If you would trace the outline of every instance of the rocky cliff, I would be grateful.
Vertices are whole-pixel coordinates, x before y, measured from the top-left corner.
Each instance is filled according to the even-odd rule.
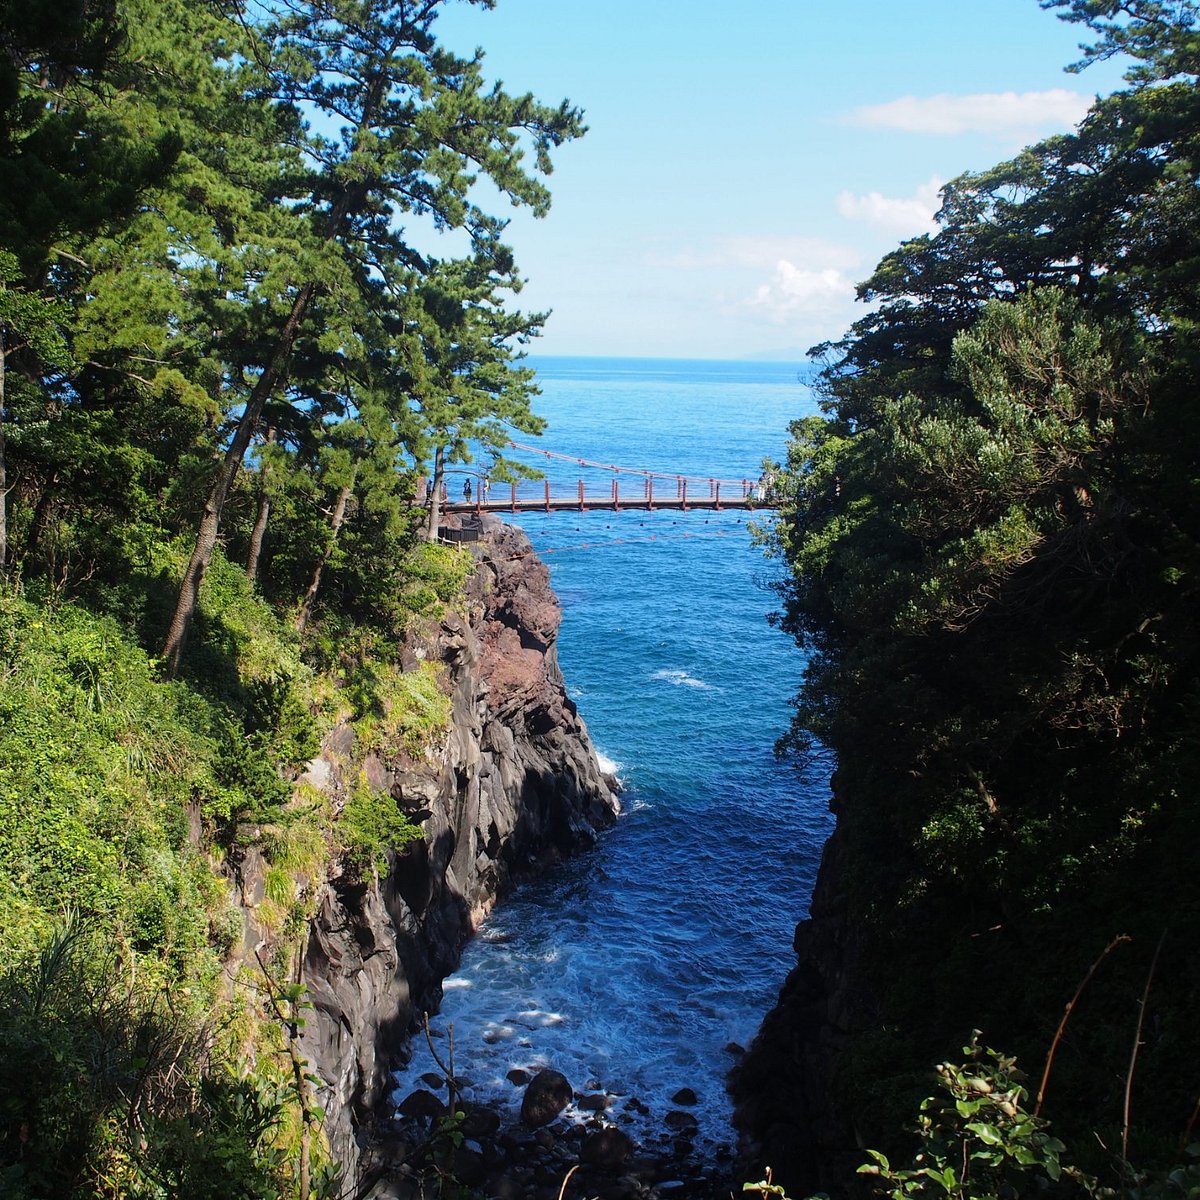
[[[400,749],[366,755],[360,767],[374,789],[386,789],[421,828],[424,838],[391,857],[383,877],[347,871],[322,884],[306,944],[302,975],[312,1004],[302,1044],[323,1083],[321,1101],[333,1150],[350,1179],[364,1174],[373,1121],[387,1106],[391,1072],[420,1013],[438,1007],[441,981],[456,965],[462,945],[495,900],[518,878],[594,841],[596,830],[614,818],[618,803],[599,766],[584,724],[566,693],[554,649],[561,613],[544,568],[520,531],[490,519],[475,549],[479,564],[469,585],[469,609],[415,635],[405,651],[405,668],[416,668],[422,660],[441,663],[452,706],[450,729],[435,750],[414,759]],[[345,788],[344,771],[353,751],[351,732],[335,729],[309,772],[309,781],[335,793]]]
[[[791,1196],[809,1195],[819,1190],[840,1192],[862,1159],[853,1128],[838,1107],[833,1079],[836,1056],[853,1034],[869,1026],[871,1003],[854,981],[854,967],[861,953],[853,924],[848,920],[845,887],[847,869],[844,830],[836,829],[825,847],[808,918],[798,924],[794,940],[797,961],[751,1046],[729,1079],[734,1105],[734,1124],[739,1134],[739,1175],[759,1180],[768,1166]]]

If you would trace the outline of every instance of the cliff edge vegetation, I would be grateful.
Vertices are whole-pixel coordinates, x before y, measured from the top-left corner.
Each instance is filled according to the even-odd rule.
[[[367,890],[403,847],[420,845],[419,819],[362,767],[371,751],[421,763],[448,740],[453,707],[448,666],[423,649],[445,621],[464,628],[472,554],[436,544],[438,518],[413,504],[418,477],[469,462],[472,447],[493,447],[487,469],[504,470],[500,449],[510,430],[539,431],[520,349],[543,319],[509,307],[521,281],[497,219],[476,202],[475,180],[488,181],[491,200],[546,212],[552,150],[583,132],[578,110],[490,86],[480,53],[461,59],[437,43],[438,3],[379,2],[250,6],[128,0],[35,1],[0,13],[0,935],[0,1192],[7,1196],[304,1196],[336,1193],[342,1185],[321,1135],[322,1106],[299,1046],[311,1010],[299,963],[319,884],[330,870]],[[299,780],[332,731],[342,731],[338,793]],[[435,254],[444,230],[459,230],[455,256]]]
[[[819,348],[822,414],[792,426],[783,509],[769,539],[790,566],[779,620],[809,653],[789,745],[800,752],[811,737],[836,752],[836,825],[809,920],[797,934],[800,962],[740,1075],[741,1120],[763,1159],[786,1174],[793,1193],[821,1181],[845,1186],[862,1144],[901,1151],[920,1098],[932,1092],[931,1064],[957,1052],[975,1029],[1019,1059],[1035,1080],[1052,1046],[1057,1048],[1040,1111],[1088,1166],[1109,1180],[1130,1178],[1125,1164],[1174,1162],[1196,1127],[1200,1030],[1196,1024],[1200,749],[1200,470],[1196,377],[1200,364],[1200,104],[1197,5],[1055,0],[1044,5],[1096,35],[1087,56],[1130,55],[1129,88],[1097,101],[1076,132],[1043,141],[988,171],[960,176],[943,189],[938,232],[901,244],[859,289],[873,307],[839,342]],[[1058,1041],[1055,1032],[1068,1000],[1088,980]]]

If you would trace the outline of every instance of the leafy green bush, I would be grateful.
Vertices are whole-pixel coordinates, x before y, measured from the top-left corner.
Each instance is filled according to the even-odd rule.
[[[370,868],[381,874],[386,867],[388,850],[399,850],[409,843],[422,837],[421,829],[406,817],[389,794],[373,790],[365,778],[361,775],[340,815],[335,832],[340,845],[350,861],[361,869]]]
[[[102,928],[73,918],[53,932],[38,953],[0,975],[0,1072],[6,1080],[27,1079],[35,1086],[0,1088],[0,1191],[11,1200],[111,1196],[142,1200],[171,1196],[200,1198],[233,1196],[273,1200],[288,1194],[287,1153],[278,1141],[287,1098],[276,1085],[253,1075],[237,1077],[210,1060],[211,1031],[206,1027],[204,998],[187,988],[151,983],[143,960],[127,952],[115,953]]]
[[[435,613],[440,605],[454,602],[460,595],[475,566],[475,559],[468,549],[429,542],[419,542],[408,553],[400,567],[401,595],[404,604],[413,614],[425,616]]]
[[[10,955],[26,950],[46,936],[64,905],[110,921],[113,936],[197,964],[207,961],[209,912],[220,906],[221,889],[199,852],[188,843],[185,805],[215,788],[211,767],[219,714],[181,686],[157,681],[147,655],[129,643],[115,623],[66,604],[47,611],[10,594],[3,601],[3,626],[10,649],[0,683],[0,816],[6,835],[0,842],[0,893],[17,901],[0,907],[0,946]]]
[[[964,1051],[966,1064],[943,1063],[936,1069],[943,1094],[923,1100],[917,1126],[920,1148],[910,1169],[893,1168],[886,1157],[878,1151],[867,1151],[873,1161],[858,1170],[879,1180],[879,1191],[893,1200],[907,1200],[911,1197],[959,1197],[1019,1197],[1046,1189],[1048,1184],[1073,1183],[1083,1191],[1092,1191],[1096,1182],[1065,1168],[1060,1159],[1065,1146],[1049,1134],[1047,1123],[1027,1111],[1023,1077],[1012,1058],[980,1046],[978,1032]]]
[[[876,1194],[889,1200],[1012,1200],[1034,1196],[1074,1197],[1091,1200],[1164,1200],[1200,1196],[1200,1144],[1192,1144],[1173,1156],[1183,1159],[1167,1167],[1147,1171],[1113,1156],[1107,1162],[1110,1183],[1065,1161],[1066,1146],[1049,1132],[1049,1123],[1027,1108],[1028,1095],[1014,1058],[982,1046],[978,1030],[963,1051],[965,1063],[942,1063],[936,1068],[940,1093],[922,1100],[915,1130],[920,1143],[909,1167],[895,1167],[882,1152],[867,1149],[870,1162],[859,1167],[858,1174],[873,1179]],[[764,1200],[787,1200],[786,1189],[775,1182],[769,1168],[763,1180],[743,1185],[743,1193],[757,1192]]]

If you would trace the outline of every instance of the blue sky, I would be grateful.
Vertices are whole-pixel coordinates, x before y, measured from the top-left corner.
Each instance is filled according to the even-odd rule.
[[[927,228],[939,185],[963,170],[986,168],[1036,138],[1070,128],[1093,96],[1120,86],[1120,64],[1106,63],[1077,75],[1063,73],[1089,31],[1060,21],[1030,0],[753,0],[741,7],[711,0],[499,0],[493,12],[466,3],[449,5],[438,23],[443,41],[458,51],[483,46],[488,77],[549,103],[567,98],[584,109],[590,133],[557,153],[551,213],[540,222],[516,214],[507,234],[529,283],[518,301],[524,310],[553,309],[537,354],[798,359],[810,345],[840,333],[857,314],[852,287],[896,241]]]

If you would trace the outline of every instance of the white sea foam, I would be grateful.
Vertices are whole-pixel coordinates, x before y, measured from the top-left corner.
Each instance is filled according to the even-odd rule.
[[[533,1009],[520,1012],[510,1019],[525,1024],[530,1028],[557,1026],[562,1024],[567,1020],[564,1014]]]
[[[470,979],[459,976],[447,977],[442,983],[443,991],[467,989],[472,987],[473,983]]]
[[[663,680],[677,686],[686,686],[704,690],[715,690],[713,685],[690,675],[686,671],[675,669],[663,669],[653,673],[651,678]]]
[[[597,751],[597,760],[602,772],[608,775],[617,776],[621,768],[621,765],[603,753]]]
[[[517,1031],[512,1025],[493,1022],[486,1022],[483,1039],[486,1043],[493,1044],[514,1037]]]

